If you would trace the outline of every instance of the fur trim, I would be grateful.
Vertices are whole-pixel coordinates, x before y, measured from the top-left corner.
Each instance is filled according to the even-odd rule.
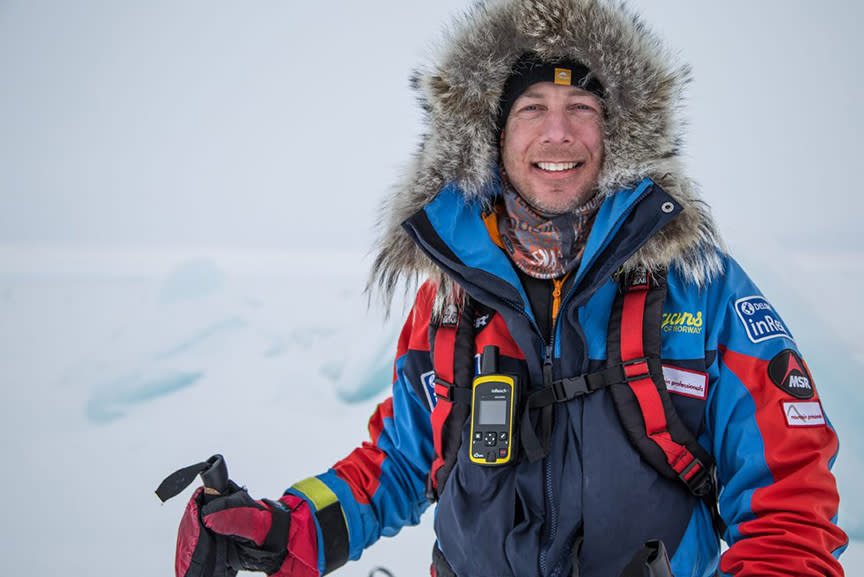
[[[469,201],[487,202],[491,197],[499,151],[494,136],[500,96],[513,64],[524,52],[533,51],[547,58],[566,57],[585,63],[606,89],[605,159],[599,179],[599,195],[608,196],[649,176],[685,207],[683,212],[635,254],[625,268],[673,268],[690,281],[702,285],[721,272],[721,244],[707,206],[698,198],[695,185],[684,175],[679,156],[682,141],[679,108],[683,90],[690,78],[689,67],[674,64],[673,56],[626,5],[603,0],[490,0],[477,4],[453,24],[437,62],[415,72],[411,81],[426,115],[427,130],[403,179],[383,206],[380,234],[368,289],[379,289],[387,302],[400,281],[442,275],[401,229],[401,223],[433,199],[446,183],[457,183]]]

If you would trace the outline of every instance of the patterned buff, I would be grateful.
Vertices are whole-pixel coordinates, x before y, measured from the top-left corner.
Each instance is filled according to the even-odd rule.
[[[503,195],[506,214],[499,215],[498,226],[504,246],[517,267],[531,277],[542,279],[560,278],[579,266],[584,250],[586,241],[601,202],[600,196],[595,196],[582,206],[571,212],[550,217],[537,213],[505,180]]]

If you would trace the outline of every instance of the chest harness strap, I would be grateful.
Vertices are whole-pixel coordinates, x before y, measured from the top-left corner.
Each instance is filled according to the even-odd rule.
[[[642,457],[665,477],[681,481],[691,494],[703,500],[707,506],[716,530],[722,536],[726,529],[717,507],[716,467],[713,458],[698,442],[694,434],[681,420],[675,409],[665,384],[661,359],[661,326],[663,305],[666,295],[665,273],[652,275],[643,270],[629,276],[624,282],[624,289],[616,299],[610,320],[607,339],[607,366],[624,371],[622,377],[609,384],[615,407],[627,435]]]
[[[470,417],[472,397],[472,384],[474,373],[474,316],[475,302],[469,298],[463,298],[459,304],[452,303],[447,305],[440,323],[430,323],[430,343],[435,375],[434,386],[437,403],[431,414],[431,420],[436,458],[433,462],[427,481],[427,498],[431,501],[437,500],[439,492],[454,466],[460,446],[463,425]]]

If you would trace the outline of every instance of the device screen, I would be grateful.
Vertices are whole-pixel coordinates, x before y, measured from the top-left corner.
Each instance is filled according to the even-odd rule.
[[[480,425],[502,425],[506,423],[506,414],[507,404],[506,400],[486,400],[479,402],[479,416],[478,420]]]

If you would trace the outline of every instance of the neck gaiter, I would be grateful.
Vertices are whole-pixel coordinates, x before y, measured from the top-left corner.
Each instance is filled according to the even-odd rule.
[[[560,278],[579,266],[584,250],[586,241],[601,201],[600,197],[596,195],[583,205],[568,213],[550,216],[539,214],[504,180],[503,193],[505,212],[499,215],[498,226],[505,248],[517,267],[531,277],[543,279]]]

